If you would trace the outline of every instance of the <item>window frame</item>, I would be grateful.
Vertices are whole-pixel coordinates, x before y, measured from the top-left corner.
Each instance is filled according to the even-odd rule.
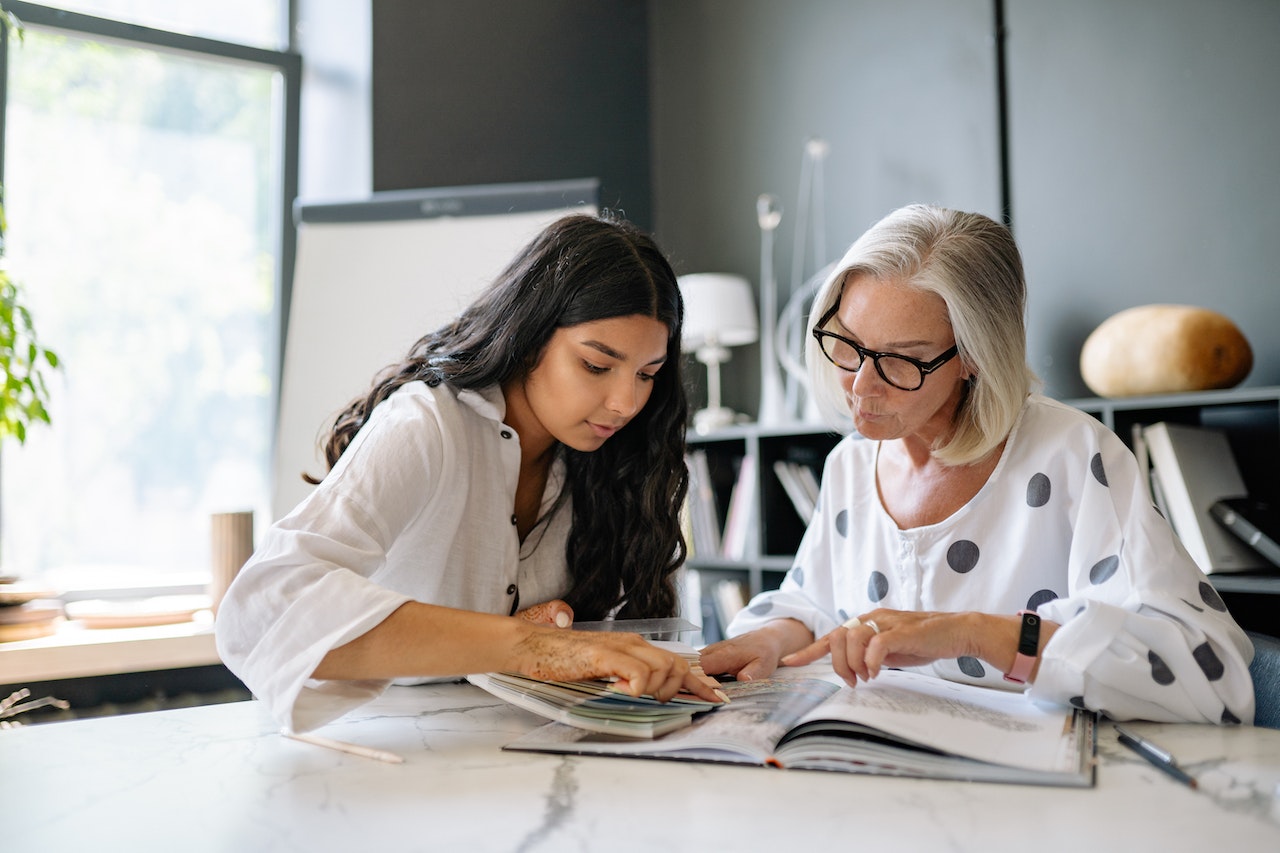
[[[268,447],[268,458],[274,458],[275,428],[279,418],[282,368],[296,255],[296,223],[294,217],[299,178],[299,150],[302,59],[296,48],[293,33],[297,0],[286,0],[288,28],[286,49],[273,50],[184,34],[58,9],[19,0],[2,0],[4,10],[26,25],[139,48],[184,54],[207,60],[223,60],[264,67],[279,72],[283,82],[280,145],[275,152],[280,178],[277,201],[280,227],[275,239],[277,252],[272,326],[275,331],[268,370],[272,386],[269,417],[272,431]],[[0,187],[4,182],[9,54],[9,42],[15,35],[5,20],[0,22]],[[0,537],[3,533],[3,514],[0,506]],[[0,446],[0,462],[4,451]]]

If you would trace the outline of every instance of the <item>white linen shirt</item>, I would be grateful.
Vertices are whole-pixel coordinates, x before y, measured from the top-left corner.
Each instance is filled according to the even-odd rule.
[[[284,724],[299,731],[317,727],[380,695],[390,681],[320,681],[309,677],[327,653],[365,633],[409,600],[502,615],[564,595],[569,590],[565,550],[571,515],[568,499],[520,543],[513,513],[520,460],[519,436],[502,422],[506,402],[497,386],[478,392],[409,382],[379,405],[323,481],[292,512],[271,527],[222,600],[216,620],[217,647],[223,661]],[[553,466],[542,501],[543,514],[554,505],[566,477],[562,460]]]
[[[1031,698],[1102,711],[1114,718],[1221,723],[1253,722],[1254,698],[1248,666],[1254,650],[1216,592],[1142,489],[1135,457],[1113,432],[1089,415],[1037,394],[1028,398],[989,482],[963,507],[939,523],[901,531],[880,502],[875,467],[880,444],[852,435],[839,442],[827,459],[816,511],[780,590],[759,594],[727,627],[733,637],[780,618],[797,618],[819,638],[851,617],[879,607],[911,611],[1014,613],[1025,608],[1061,625],[1044,648]],[[941,659],[922,669],[947,679],[1011,688],[1000,673],[975,658]]]

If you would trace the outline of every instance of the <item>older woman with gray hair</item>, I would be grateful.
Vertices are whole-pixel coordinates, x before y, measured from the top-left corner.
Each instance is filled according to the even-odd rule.
[[[1248,724],[1254,717],[1250,642],[1144,491],[1135,458],[1117,436],[1091,416],[1040,395],[1025,355],[1026,288],[1020,254],[1008,228],[982,215],[915,204],[889,214],[856,241],[814,299],[807,358],[812,387],[825,416],[855,428],[828,456],[817,509],[780,589],[757,595],[728,627],[729,639],[703,649],[702,668],[746,680],[768,677],[780,666],[807,664],[830,653],[833,668],[849,685],[876,677],[882,667],[917,668],[943,678],[1027,691],[1034,699],[1096,710],[1115,718]]]

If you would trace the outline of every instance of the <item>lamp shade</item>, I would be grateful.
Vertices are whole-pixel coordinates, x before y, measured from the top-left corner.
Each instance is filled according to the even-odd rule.
[[[740,276],[718,273],[696,273],[679,277],[678,281],[684,304],[684,317],[682,339],[682,351],[693,352],[705,346],[729,347],[753,343],[759,337],[754,295],[748,281]]]

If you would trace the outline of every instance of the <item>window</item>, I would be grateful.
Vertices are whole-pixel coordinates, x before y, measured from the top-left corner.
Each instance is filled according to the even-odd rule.
[[[270,463],[280,348],[280,301],[291,263],[292,229],[288,211],[296,186],[296,135],[300,64],[296,55],[58,11],[28,3],[3,2],[24,23],[24,38],[7,38],[3,152],[7,269],[24,287],[42,343],[59,352],[63,365],[51,386],[52,427],[32,428],[26,444],[0,446],[0,564],[8,574],[40,575],[70,586],[114,586],[136,576],[208,571],[211,512],[251,509],[265,522],[269,515]],[[243,41],[273,41],[263,34],[287,17],[285,0],[171,4],[136,0],[86,0],[72,5],[151,26],[181,24],[147,18],[148,8],[217,11],[217,20],[267,22],[258,34],[235,34]]]

